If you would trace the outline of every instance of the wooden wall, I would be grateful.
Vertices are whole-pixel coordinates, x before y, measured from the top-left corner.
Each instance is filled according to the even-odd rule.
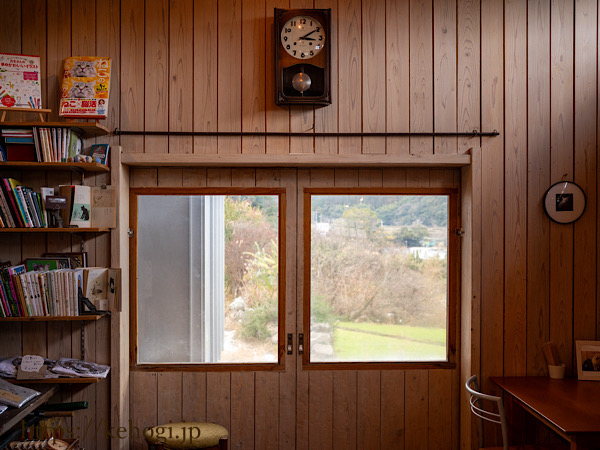
[[[463,172],[463,192],[470,201],[462,208],[469,240],[466,244],[468,264],[463,279],[463,308],[461,378],[477,371],[487,391],[495,390],[486,379],[491,375],[539,375],[547,371],[539,346],[548,339],[555,342],[570,374],[574,373],[574,340],[600,338],[598,296],[598,178],[597,174],[598,108],[598,0],[242,0],[102,0],[79,2],[72,0],[3,0],[0,18],[0,51],[40,54],[45,72],[44,105],[55,109],[63,57],[90,53],[113,57],[109,127],[132,130],[261,131],[442,131],[499,130],[499,138],[268,138],[122,136],[106,138],[131,153],[351,154],[370,153],[453,154],[473,149],[472,165]],[[333,8],[333,105],[323,108],[274,106],[272,8]],[[544,216],[541,200],[547,187],[563,178],[579,183],[587,194],[585,215],[573,225],[557,225]],[[434,411],[452,414],[460,400],[453,397],[449,405],[435,405],[436,387],[422,381],[423,390],[399,390],[399,402],[409,402],[422,391],[415,421],[405,420],[398,448],[428,448],[427,439],[406,440],[411,433],[425,435]],[[174,401],[187,393],[187,376],[163,373],[155,380],[162,387],[174,387]],[[16,243],[2,238],[2,254],[18,260],[31,244],[24,237]],[[195,375],[216,382],[218,394],[231,398],[238,393],[215,374]],[[461,443],[466,449],[472,445],[469,416],[463,409]],[[25,348],[28,344],[27,332],[2,327],[3,333]],[[329,390],[333,411],[352,414],[352,407]],[[255,427],[246,434],[263,437],[263,423],[255,419]],[[163,406],[150,402],[148,412],[154,419]],[[370,381],[368,373],[356,378],[357,389]],[[458,441],[445,435],[444,444],[456,449]],[[275,400],[253,397],[256,404]],[[420,373],[406,372],[407,377],[419,377]],[[195,395],[216,395],[208,390]],[[279,439],[281,449],[289,442]]]

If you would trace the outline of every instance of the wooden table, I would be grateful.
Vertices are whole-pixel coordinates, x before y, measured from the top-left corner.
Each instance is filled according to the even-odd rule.
[[[9,407],[4,413],[0,414],[0,436],[8,431],[17,424],[30,413],[46,402],[56,391],[56,387],[53,385],[37,385],[33,386],[27,386],[40,392],[40,394],[26,403],[20,408]]]
[[[576,449],[600,447],[600,382],[594,381],[581,381],[571,378],[567,378],[558,380],[547,377],[491,377],[490,380],[515,399],[526,410],[571,443],[571,449]]]

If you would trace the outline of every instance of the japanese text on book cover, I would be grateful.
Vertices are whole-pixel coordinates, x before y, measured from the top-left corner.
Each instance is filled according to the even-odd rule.
[[[41,108],[40,60],[39,56],[0,53],[0,106],[4,107],[27,108]]]
[[[59,115],[63,117],[94,118],[106,118],[108,109],[110,68],[110,58],[87,56],[73,56],[65,59],[62,84]]]

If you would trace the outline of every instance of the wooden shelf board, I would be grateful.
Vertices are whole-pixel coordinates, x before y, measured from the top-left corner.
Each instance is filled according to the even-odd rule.
[[[0,127],[5,128],[24,128],[37,127],[58,128],[63,127],[70,128],[74,128],[80,131],[83,135],[83,137],[90,137],[101,136],[109,134],[111,132],[105,126],[95,122],[78,122],[74,121],[70,122],[57,122],[25,121],[5,121],[0,123]]]
[[[27,233],[31,232],[46,233],[74,233],[97,232],[109,232],[111,228],[13,228],[9,227],[7,228],[0,228],[0,233]]]
[[[122,155],[121,162],[126,165],[133,166],[184,166],[259,167],[398,167],[420,167],[439,168],[468,166],[471,162],[471,155],[467,154],[453,155],[422,155],[424,156],[386,154],[334,155],[298,153],[281,155],[271,154],[159,154],[137,153],[126,153]]]
[[[56,392],[56,387],[52,386],[42,386],[36,389],[41,392],[41,394],[28,402],[20,408],[15,408],[9,407],[5,412],[0,415],[0,435],[5,433],[18,423],[26,416],[44,403]],[[6,380],[10,382],[14,380]]]
[[[78,377],[72,378],[65,377],[63,378],[52,378],[24,380],[10,379],[4,379],[14,384],[22,385],[29,384],[93,384],[99,382],[105,378]]]
[[[81,169],[87,172],[108,172],[111,170],[108,166],[98,163],[93,162],[91,163],[78,163],[56,162],[20,162],[14,161],[12,162],[0,162],[0,169],[5,168],[20,168],[30,170],[46,170],[50,171],[55,170],[66,171],[77,168],[77,169]]]
[[[71,316],[44,316],[22,317],[12,317],[0,318],[0,322],[37,322],[60,321],[95,321],[101,318],[106,316],[108,314],[95,314],[93,315]]]

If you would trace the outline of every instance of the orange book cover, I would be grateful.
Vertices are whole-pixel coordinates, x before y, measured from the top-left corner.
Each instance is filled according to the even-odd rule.
[[[60,117],[81,118],[93,118],[102,119],[107,117],[109,94],[110,65],[110,58],[90,56],[74,56],[65,59],[59,111]]]

